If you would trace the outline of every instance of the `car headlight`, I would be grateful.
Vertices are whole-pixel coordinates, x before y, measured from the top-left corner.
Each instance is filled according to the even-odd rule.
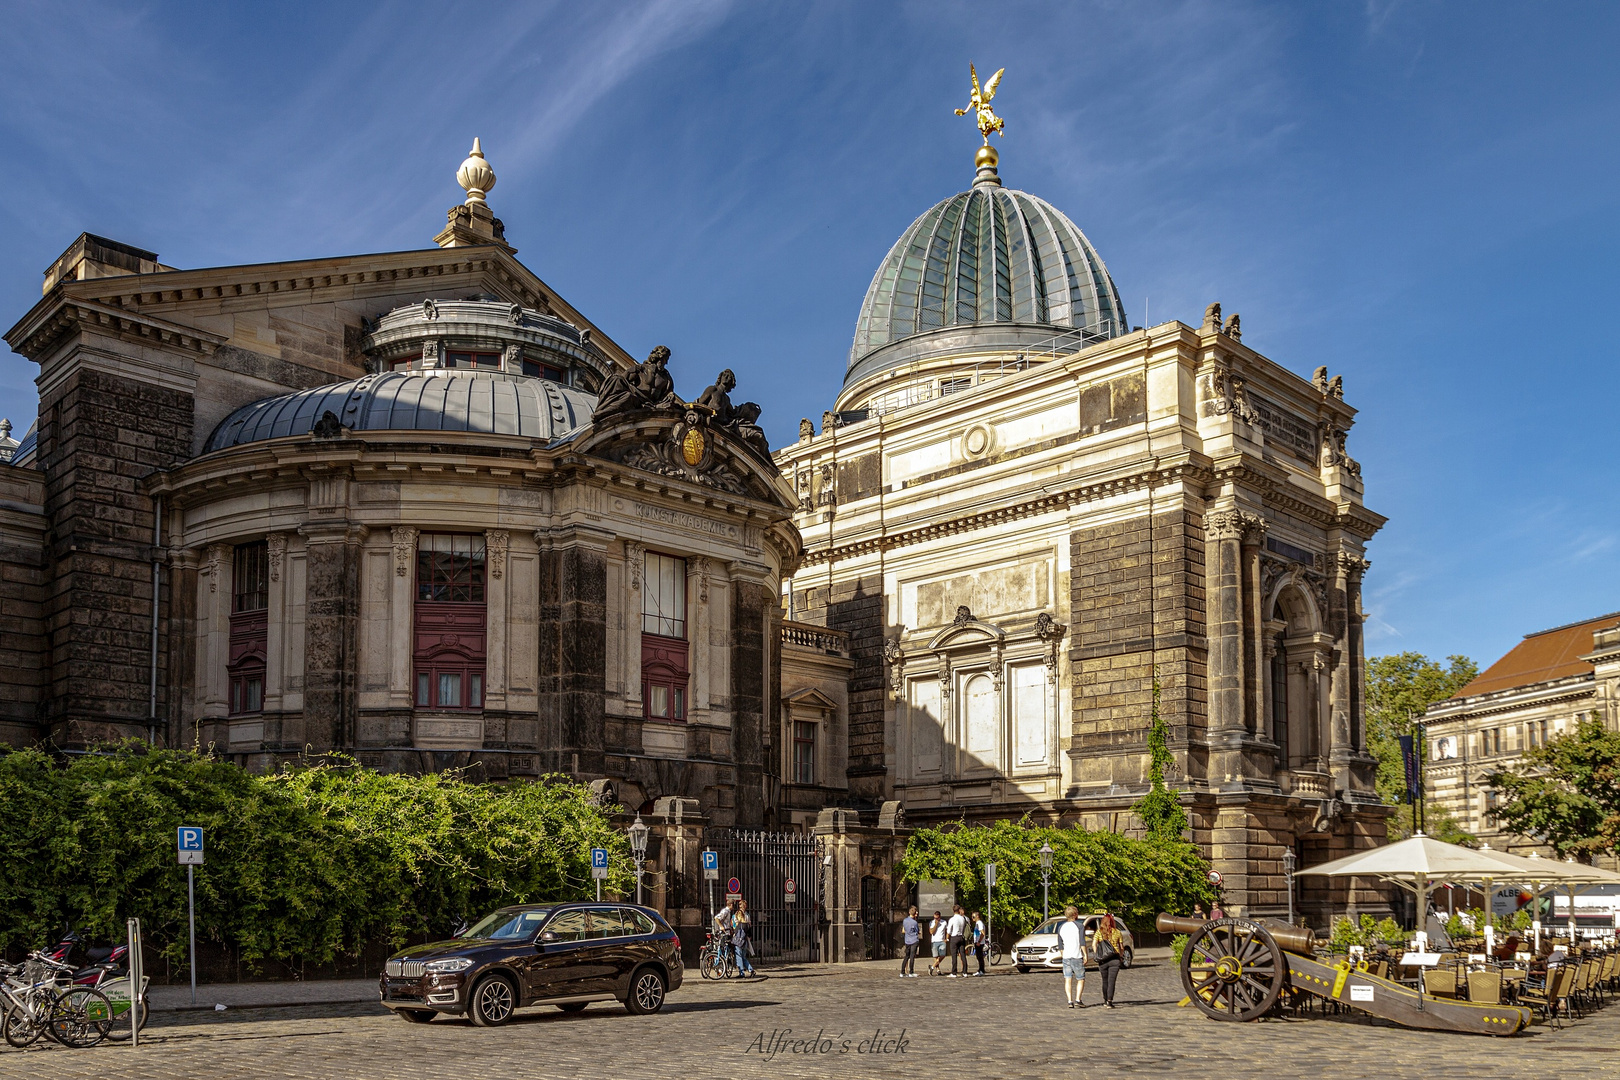
[[[474,961],[467,958],[457,958],[426,962],[423,970],[430,973],[442,973],[462,971],[473,965]]]

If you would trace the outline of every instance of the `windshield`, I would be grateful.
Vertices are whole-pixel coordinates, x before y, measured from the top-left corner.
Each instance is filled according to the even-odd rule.
[[[1034,934],[1055,934],[1064,920],[1060,919],[1052,919],[1040,925],[1030,933]]]
[[[461,936],[468,939],[491,940],[527,940],[533,937],[549,913],[549,909],[525,909],[521,910],[503,909],[490,914]]]

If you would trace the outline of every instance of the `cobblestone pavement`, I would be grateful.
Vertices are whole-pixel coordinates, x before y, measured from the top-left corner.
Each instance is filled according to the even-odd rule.
[[[1412,1032],[1372,1022],[1323,1018],[1229,1025],[1177,1006],[1180,984],[1170,965],[1158,962],[1121,973],[1117,1010],[1098,1009],[1100,983],[1095,973],[1086,982],[1086,1010],[1065,1010],[1059,975],[998,970],[991,977],[898,979],[894,964],[791,968],[761,980],[708,984],[693,974],[656,1017],[630,1017],[617,1004],[597,1004],[572,1017],[548,1007],[525,1011],[506,1027],[480,1030],[459,1019],[411,1026],[371,1004],[155,1014],[138,1050],[122,1044],[77,1051],[42,1045],[23,1052],[0,1047],[0,1077],[214,1080],[263,1077],[326,1078],[562,1077],[577,1078],[739,1077],[1080,1078],[1132,1075],[1304,1077],[1313,1080],[1378,1077],[1620,1077],[1620,1001],[1557,1032],[1538,1026],[1531,1035],[1505,1039]],[[761,1053],[788,1030],[787,1041],[818,1037],[821,1052]],[[863,1052],[872,1034],[880,1032],[879,1053]]]

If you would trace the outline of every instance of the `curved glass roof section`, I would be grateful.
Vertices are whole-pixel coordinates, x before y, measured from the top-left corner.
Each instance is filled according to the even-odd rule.
[[[494,372],[457,370],[437,372],[388,372],[257,401],[233,412],[211,433],[205,452],[281,437],[308,434],[324,412],[331,411],[346,428],[357,431],[413,431],[486,433],[552,441],[571,435],[588,424],[597,399],[592,394],[545,379]]]
[[[1129,329],[1122,302],[1099,254],[1076,225],[1047,202],[1024,192],[983,184],[940,202],[917,219],[896,242],[874,276],[862,304],[845,382],[891,365],[861,365],[869,355],[910,336],[951,327],[1013,325],[1051,328],[1054,335],[1071,329],[1084,330],[1086,339],[1101,340],[1121,335]]]

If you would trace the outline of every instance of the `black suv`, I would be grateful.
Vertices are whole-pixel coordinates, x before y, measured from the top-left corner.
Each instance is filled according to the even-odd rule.
[[[382,1004],[412,1023],[427,1023],[438,1013],[465,1014],[481,1027],[505,1023],[518,1007],[553,1003],[566,1012],[577,1012],[593,1001],[619,1000],[631,1014],[653,1014],[661,1008],[668,992],[681,986],[682,962],[677,935],[656,911],[643,907],[620,903],[563,903],[499,908],[455,939],[408,948],[388,959],[380,984]]]

